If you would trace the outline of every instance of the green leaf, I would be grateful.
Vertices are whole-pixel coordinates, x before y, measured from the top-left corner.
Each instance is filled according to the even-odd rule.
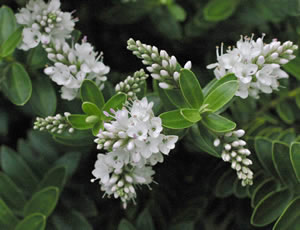
[[[87,123],[86,120],[88,116],[89,115],[74,114],[70,114],[72,115],[69,115],[67,119],[68,119],[69,123],[76,129],[81,130],[85,130],[90,129],[95,125],[93,124]]]
[[[272,156],[276,171],[277,171],[283,183],[287,184],[289,186],[293,186],[297,185],[298,182],[295,174],[293,168],[290,158],[290,153],[289,146],[286,144],[278,141],[274,141],[273,144],[273,151]]]
[[[185,119],[181,113],[180,109],[176,110],[175,110],[163,113],[159,116],[162,120],[162,125],[167,128],[174,129],[180,129],[187,128],[193,125],[193,123]]]
[[[293,142],[290,148],[290,159],[295,173],[299,183],[300,181],[300,142]]]
[[[234,128],[235,130],[236,125],[235,123],[222,116],[212,113],[205,116],[203,117],[202,122],[206,127],[215,132],[228,132],[233,130]]]
[[[233,194],[233,185],[237,176],[235,172],[235,171],[230,168],[222,175],[216,183],[215,191],[215,195],[218,197],[223,198],[227,197]]]
[[[79,152],[68,152],[62,156],[55,162],[55,166],[62,166],[66,168],[66,173],[67,177],[71,177],[73,175],[77,168],[79,164],[81,156],[81,153]]]
[[[24,188],[29,192],[33,192],[35,188],[38,183],[38,180],[26,163],[16,152],[9,148],[5,146],[2,146],[1,153],[1,165],[4,172],[18,185],[23,187]]]
[[[205,7],[203,13],[204,11],[204,18],[208,21],[212,21],[216,22],[217,21],[221,21],[226,19],[231,16],[234,12],[236,8],[239,3],[239,0],[225,0],[227,1],[219,0],[210,0]]]
[[[31,214],[33,215],[28,216],[23,220],[16,226],[15,230],[44,230],[46,226],[46,218],[44,215],[37,213]]]
[[[176,107],[170,100],[166,93],[166,90],[163,89],[158,86],[158,81],[153,79],[153,85],[154,91],[158,93],[159,97],[162,102],[163,106],[167,111],[176,109]]]
[[[282,101],[281,103],[277,104],[276,109],[276,111],[281,119],[286,123],[289,124],[293,124],[295,120],[295,116],[291,107],[287,101]]]
[[[278,187],[277,183],[273,180],[273,179],[269,178],[265,180],[256,187],[252,195],[251,200],[251,206],[254,207],[259,203],[259,201],[263,199],[266,195],[276,190]]]
[[[12,180],[6,175],[4,173],[0,172],[0,195],[7,204],[13,208],[18,210],[23,209],[24,206],[26,202],[24,194],[22,192]]]
[[[122,219],[118,226],[118,230],[134,230],[136,229],[130,222],[125,219]]]
[[[103,111],[105,111],[111,114],[112,116],[111,109],[116,110],[122,109],[123,105],[126,101],[127,100],[127,96],[125,94],[121,93],[119,93],[110,98],[105,104],[103,108]],[[102,115],[102,117],[104,121],[110,120],[113,118]]]
[[[144,209],[142,213],[137,217],[136,225],[137,229],[144,230],[155,230],[154,224],[152,218],[148,209]]]
[[[9,98],[11,102],[17,105],[24,105],[30,98],[32,91],[32,87],[30,78],[26,71],[22,65],[18,63],[12,63],[5,74],[4,79],[2,83],[2,90],[5,95]]]
[[[186,100],[185,99],[183,95],[179,89],[167,89],[169,90],[164,90],[167,96],[172,103],[173,104],[178,108],[186,108],[190,107]]]
[[[14,13],[10,8],[6,6],[2,6],[0,10],[0,45],[9,38],[10,35],[15,31],[17,27],[16,20]]]
[[[225,76],[218,80],[215,78],[208,83],[203,89],[203,93],[205,97],[206,96],[209,94],[215,89],[221,85],[229,81],[236,80],[237,80],[236,76],[234,74],[230,73],[226,75]]]
[[[289,73],[295,77],[299,80],[300,80],[300,56],[297,56],[296,58],[288,62],[287,64],[283,65],[284,70],[285,70]]]
[[[220,158],[221,150],[218,153],[218,149],[213,145],[214,140],[217,138],[216,135],[214,135],[205,127],[199,123],[197,124],[199,125],[193,125],[191,129],[190,129],[192,140],[193,138],[193,143],[196,147],[205,152],[215,157],[216,157]]]
[[[280,217],[276,222],[273,228],[273,230],[295,230],[299,229],[300,223],[300,208],[299,210],[300,204],[300,197],[298,197],[291,201]]]
[[[80,91],[81,98],[83,102],[90,102],[94,104],[101,110],[105,103],[103,95],[100,90],[93,81],[89,80],[84,80],[81,86]]]
[[[22,40],[22,34],[23,28],[19,27],[21,28],[18,29],[8,37],[8,38],[0,47],[0,57],[6,57],[12,54],[18,45]]]
[[[207,109],[213,110],[212,111],[212,112],[216,111],[221,108],[227,103],[231,100],[237,90],[239,86],[238,81],[234,81],[229,81],[222,84],[216,88],[210,93],[205,97],[203,104],[208,104]]]
[[[93,144],[93,139],[91,134],[90,131],[84,130],[75,130],[75,132],[74,133],[70,133],[67,131],[64,132],[60,134],[55,133],[53,136],[54,140],[65,145],[74,146],[89,146]]]
[[[173,4],[168,5],[168,9],[169,11],[176,20],[182,22],[180,21],[184,21],[186,18],[186,11],[179,5],[175,3]]]
[[[16,225],[18,222],[19,221],[12,212],[2,199],[0,199],[0,225],[2,225],[6,227],[6,229],[4,230],[13,230]]]
[[[296,95],[295,99],[297,107],[300,109],[300,94]],[[299,76],[299,78],[300,78],[300,77]]]
[[[43,179],[39,184],[38,186],[38,190],[40,190],[50,186],[53,186],[59,188],[61,192],[66,180],[66,169],[64,166],[60,166],[58,167],[54,167],[49,170],[46,174]]]
[[[197,79],[193,72],[187,69],[182,69],[180,72],[180,76],[179,80],[180,86],[181,91],[184,97],[191,107],[199,110],[203,103],[203,95],[201,87],[198,80]]]
[[[195,123],[201,120],[203,118],[200,115],[199,111],[196,109],[181,109],[180,112],[183,117],[188,121],[189,121],[193,123]]]
[[[91,115],[95,115],[99,117],[103,116],[102,115],[102,113],[100,109],[94,104],[90,102],[83,102],[82,106],[82,110],[88,115],[90,116]]]
[[[233,192],[236,197],[242,199],[242,198],[246,198],[248,195],[247,191],[247,187],[246,186],[242,186],[241,181],[240,179],[236,177],[236,178],[233,185]]]
[[[32,92],[32,96],[29,101],[29,105],[31,106],[33,110],[38,116],[45,117],[54,115],[56,111],[57,101],[55,90],[51,82],[47,76],[41,75],[40,77],[36,77],[32,82],[33,88]]]
[[[36,47],[27,51],[28,53],[26,61],[26,65],[31,69],[39,69],[45,67],[48,61],[47,53],[44,49],[41,44]]]
[[[194,229],[194,225],[193,221],[185,221],[187,222],[178,223],[180,224],[173,225],[168,229],[170,230],[194,230],[195,228]]]
[[[255,140],[255,151],[258,158],[261,164],[266,171],[273,177],[279,179],[279,176],[274,166],[272,156],[272,141],[266,138],[262,137],[256,137]]]
[[[58,200],[59,194],[59,190],[57,187],[53,187],[51,186],[39,191],[33,195],[30,201],[25,205],[24,210],[24,215],[27,216],[34,213],[40,213],[46,216],[47,217],[52,213],[56,206]]]
[[[262,227],[267,225],[271,223],[277,219],[281,214],[288,204],[292,198],[292,196],[291,192],[287,189],[285,189],[278,191],[274,191],[270,193],[266,196],[258,203],[253,212],[251,218],[251,224],[257,227]]]

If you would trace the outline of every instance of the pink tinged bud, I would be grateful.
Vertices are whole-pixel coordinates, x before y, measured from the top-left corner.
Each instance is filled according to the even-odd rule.
[[[110,180],[109,179],[109,183],[113,184],[116,183],[119,177],[117,176],[112,176]]]
[[[239,145],[239,141],[234,141],[234,143],[233,141],[231,145],[234,147],[238,147]]]
[[[164,82],[160,82],[159,85],[160,88],[164,89],[168,89],[172,88],[170,85]]]
[[[118,148],[123,144],[123,140],[118,140],[120,141],[115,142],[113,146],[113,149],[117,149]]]
[[[125,132],[121,131],[119,133],[118,131],[118,136],[121,138],[126,138],[127,136],[127,134]]]
[[[288,63],[290,61],[288,60],[283,58],[279,60],[279,63],[283,65]]]
[[[237,153],[233,151],[232,153],[231,151],[231,156],[234,157],[238,156],[237,155]]]
[[[123,187],[124,186],[124,182],[121,180],[120,180],[117,185],[119,187]]]
[[[153,74],[151,74],[152,78],[153,78],[157,80],[160,80],[161,78],[162,77],[158,74],[151,73]]]
[[[229,151],[231,149],[231,145],[229,144],[225,144],[224,149],[225,147],[225,150]]]
[[[131,185],[130,184],[129,189],[131,193],[135,193],[135,190],[133,186]]]
[[[220,144],[220,140],[219,139],[215,139],[213,143],[215,147],[218,147]]]
[[[107,117],[111,116],[110,115],[107,111],[103,111],[103,114]]]
[[[57,54],[56,56],[59,61],[63,61],[65,59],[63,55],[61,54]]]
[[[191,61],[188,61],[184,66],[185,69],[191,69],[192,65]]]
[[[274,53],[270,56],[272,60],[274,60],[278,58],[279,54],[278,53]]]
[[[114,114],[116,113],[114,109],[112,108],[110,108],[110,112]]]
[[[166,51],[165,50],[161,50],[160,52],[160,56],[163,58],[168,59],[168,55]]]
[[[289,49],[284,52],[287,54],[293,54],[293,50]]]
[[[153,68],[150,66],[146,67],[146,68],[149,72],[153,72]]]
[[[153,53],[151,55],[151,59],[156,59],[157,58],[157,54]]]
[[[245,146],[247,143],[243,140],[239,140],[239,145],[241,146]]]
[[[104,143],[104,148],[106,148],[110,147],[110,146],[112,142],[112,141],[109,140]]]
[[[165,76],[169,76],[169,73],[165,70],[161,70],[160,73],[161,75],[167,77]]]
[[[162,66],[165,68],[169,67],[168,66],[168,62],[166,60],[162,60]]]
[[[240,137],[244,136],[245,132],[243,129],[238,129],[240,130],[236,130],[234,133],[236,136],[240,138]]]
[[[172,68],[175,68],[177,63],[176,57],[174,56],[172,56],[169,61]]]
[[[133,178],[131,176],[127,175],[125,175],[125,179],[128,183],[132,183],[133,182]]]

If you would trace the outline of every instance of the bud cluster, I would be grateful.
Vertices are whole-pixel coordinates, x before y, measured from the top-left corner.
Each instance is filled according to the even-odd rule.
[[[72,133],[74,132],[74,127],[73,129],[69,123],[68,124],[67,117],[71,114],[66,112],[65,112],[63,117],[61,114],[58,114],[54,116],[49,116],[45,118],[43,118],[37,117],[35,122],[34,123],[34,129],[37,130],[41,131],[46,130],[52,133],[56,133],[60,134],[65,131],[69,131],[67,132]]]
[[[251,185],[253,184],[253,173],[249,167],[253,163],[248,157],[251,153],[249,149],[245,148],[246,144],[247,144],[244,140],[240,139],[245,134],[244,130],[240,129],[235,131],[226,133],[221,139],[217,138],[214,142],[214,146],[218,147],[221,143],[223,146],[223,150],[221,155],[222,159],[226,162],[230,162],[232,169],[236,170],[238,178],[242,181],[242,186]]]
[[[147,79],[149,75],[145,73],[143,69],[140,70],[135,72],[133,76],[134,77],[129,76],[123,81],[117,84],[115,87],[116,92],[121,92],[126,94],[128,99],[135,100],[133,99],[137,99],[136,94],[141,91],[141,88],[144,83],[145,85],[145,80]]]
[[[179,88],[178,82],[180,74],[179,73],[181,67],[180,66],[175,56],[169,56],[165,50],[161,50],[159,51],[157,47],[148,45],[142,43],[138,40],[136,41],[130,38],[127,43],[128,44],[127,49],[133,52],[134,55],[141,59],[143,64],[148,66],[146,69],[151,73],[151,77],[159,81],[159,86],[164,89]],[[189,69],[191,68],[191,63],[189,60],[184,66],[184,68]]]

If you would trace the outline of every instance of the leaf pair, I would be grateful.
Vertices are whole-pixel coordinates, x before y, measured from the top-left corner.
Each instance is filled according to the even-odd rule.
[[[73,114],[68,116],[68,120],[72,126],[76,129],[81,130],[85,130],[92,129],[92,133],[96,136],[101,128],[103,128],[103,122],[111,119],[111,117],[105,115],[104,113],[107,113],[113,116],[112,111],[116,110],[121,109],[127,98],[125,94],[121,93],[115,95],[111,98],[105,103],[104,98],[101,92],[94,82],[88,80],[84,80],[81,86],[80,90],[81,98],[83,103],[82,105],[82,109],[85,114]]]

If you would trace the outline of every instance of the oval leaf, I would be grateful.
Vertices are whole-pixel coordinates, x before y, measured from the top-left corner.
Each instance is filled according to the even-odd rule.
[[[90,116],[91,115],[97,115],[95,116],[101,117],[102,115],[102,113],[100,109],[94,104],[90,102],[84,102],[82,105],[82,109],[86,114]]]
[[[201,87],[198,80],[197,79],[193,72],[187,69],[182,69],[180,72],[180,76],[179,80],[180,86],[181,91],[186,100],[192,108],[199,109],[203,103],[203,95]]]
[[[18,45],[22,40],[22,31],[23,29],[21,27],[18,29],[8,37],[8,39],[4,42],[0,48],[0,57],[6,57],[12,54]]]
[[[80,91],[81,98],[83,102],[90,102],[94,104],[101,110],[105,103],[103,95],[99,88],[96,85],[93,81],[89,80],[84,80],[81,86]]]
[[[5,77],[2,83],[2,89],[5,95],[9,98],[11,102],[17,105],[24,105],[29,99],[31,95],[32,91],[32,86],[30,78],[26,71],[22,65],[18,63],[12,63],[9,67],[5,75]]]
[[[228,74],[221,78],[219,80],[215,78],[208,83],[203,89],[203,93],[205,97],[207,95],[209,94],[215,89],[221,85],[229,81],[236,80],[237,80],[236,76],[234,74],[230,73],[231,74]]]
[[[234,12],[239,2],[239,0],[225,0],[227,1],[221,0],[210,0],[204,9],[204,18],[208,21],[221,21],[226,19],[231,16]]]
[[[7,40],[10,35],[15,31],[17,26],[16,19],[14,13],[10,8],[6,6],[2,6],[0,10],[0,44],[1,46],[3,42]]]
[[[16,226],[15,230],[44,230],[46,226],[46,218],[44,215],[37,213],[28,216],[23,220]]]
[[[251,206],[254,207],[259,203],[259,201],[263,199],[267,194],[271,193],[271,192],[276,190],[278,186],[276,182],[272,179],[271,180],[270,178],[265,180],[257,186],[252,195],[251,200]]]
[[[173,104],[178,108],[186,108],[190,107],[182,93],[179,89],[167,89],[169,90],[164,90],[167,96],[172,103]]]
[[[137,218],[136,224],[137,228],[137,229],[150,230],[155,230],[154,224],[152,218],[148,209],[145,209]]]
[[[114,110],[118,110],[122,108],[124,103],[126,102],[127,98],[127,96],[125,94],[121,93],[119,93],[110,98],[103,107],[103,111],[105,111],[113,115],[110,110],[112,109]],[[104,121],[110,120],[113,118],[102,115],[102,117]]]
[[[182,129],[187,128],[195,124],[185,119],[182,115],[179,108],[178,110],[177,110],[175,110],[163,113],[159,116],[162,120],[162,125],[167,128],[174,129]]]
[[[230,168],[219,178],[216,184],[215,190],[215,194],[217,197],[224,198],[229,196],[233,194],[233,185],[237,176],[235,172]]]
[[[200,115],[199,111],[195,109],[181,109],[180,111],[182,116],[187,120],[191,122],[195,123],[202,119],[202,117]]]
[[[298,180],[299,183],[300,181],[300,142],[293,142],[290,148],[290,157],[293,168]]]
[[[61,191],[66,181],[66,168],[63,166],[58,166],[60,167],[55,167],[50,169],[46,174],[43,179],[38,186],[39,191],[40,190],[47,187],[52,186],[59,188]]]
[[[283,189],[285,190],[278,191],[274,191],[270,193],[262,200],[261,200],[255,208],[252,214],[251,219],[251,224],[258,227],[266,226],[276,220],[281,214],[286,207],[289,202],[292,198],[292,194],[291,193],[288,189]]]
[[[1,198],[0,201],[0,224],[1,226],[5,226],[7,230],[13,230],[16,225],[18,222],[18,220],[9,208]]]
[[[234,129],[235,129],[236,125],[235,123],[222,116],[213,113],[203,117],[202,122],[206,127],[215,132],[228,132]]]
[[[25,205],[24,210],[24,215],[27,216],[34,213],[40,213],[46,216],[47,217],[52,213],[56,206],[58,200],[59,194],[59,189],[56,187],[48,187],[44,189],[39,191],[33,195],[30,201]]]
[[[67,117],[67,118],[69,122],[72,126],[73,127],[76,129],[80,130],[84,130],[91,129],[93,126],[93,124],[90,124],[86,122],[86,117],[87,119],[88,115],[74,114],[72,114]]]
[[[300,225],[300,208],[299,210],[300,204],[300,197],[298,197],[291,201],[290,203],[283,213],[274,225],[273,230],[298,230]]]
[[[122,219],[118,226],[118,230],[134,230],[136,229],[130,222],[125,219]]]
[[[221,108],[227,103],[231,100],[237,90],[239,86],[238,81],[234,81],[236,80],[232,81],[229,81],[219,86],[215,89],[209,94],[207,96],[204,100],[203,105],[208,104],[207,109],[213,110],[212,111],[212,112],[216,111]]]

